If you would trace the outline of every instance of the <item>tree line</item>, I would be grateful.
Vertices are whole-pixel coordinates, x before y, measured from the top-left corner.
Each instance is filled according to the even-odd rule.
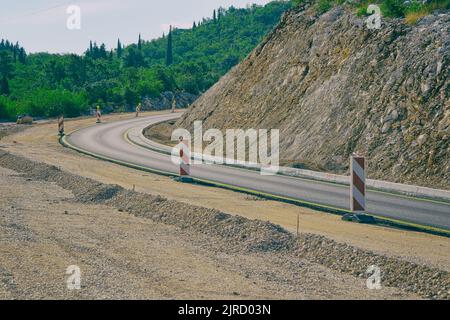
[[[35,117],[55,117],[62,113],[69,117],[85,114],[95,105],[99,105],[106,111],[121,111],[132,110],[142,99],[159,97],[165,91],[180,91],[198,95],[205,91],[249,53],[278,22],[282,14],[291,7],[290,1],[274,1],[264,6],[251,5],[246,8],[221,8],[214,10],[211,17],[194,22],[191,29],[180,29],[172,26],[167,34],[146,42],[139,33],[136,42],[125,46],[119,38],[115,47],[108,50],[105,44],[91,41],[83,55],[71,54],[27,53],[19,44],[4,40],[0,43],[0,119],[13,119],[19,114],[29,114]]]

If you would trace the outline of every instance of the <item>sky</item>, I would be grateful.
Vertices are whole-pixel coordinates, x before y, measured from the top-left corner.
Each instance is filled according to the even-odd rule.
[[[119,37],[123,44],[136,43],[140,32],[144,41],[156,38],[168,31],[170,24],[179,28],[191,28],[193,21],[198,21],[205,17],[211,17],[213,10],[221,6],[227,8],[232,5],[236,7],[245,7],[248,3],[265,4],[271,0],[71,0],[0,0],[0,39],[7,39],[14,42],[18,41],[29,52],[72,53],[82,53],[88,48],[90,40],[106,44],[107,48],[115,48]],[[69,7],[75,5],[80,9],[80,19],[78,20],[76,11],[68,11]],[[76,22],[80,21],[79,30]]]

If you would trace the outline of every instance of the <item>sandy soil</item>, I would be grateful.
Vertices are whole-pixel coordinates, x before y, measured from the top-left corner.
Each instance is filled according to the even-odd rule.
[[[190,186],[175,182],[168,178],[131,169],[108,163],[88,157],[67,149],[59,145],[56,134],[56,123],[47,123],[33,126],[25,131],[14,134],[1,140],[0,147],[4,150],[36,160],[55,165],[67,171],[106,183],[114,183],[129,189],[135,187],[137,191],[161,195],[167,198],[210,208],[215,208],[228,213],[244,216],[250,218],[273,222],[295,232],[298,214],[300,218],[300,231],[322,235],[340,242],[345,242],[354,246],[391,256],[396,256],[409,261],[435,266],[450,271],[450,239],[421,233],[398,230],[376,226],[359,225],[341,221],[340,217],[295,206],[271,201],[262,201],[246,195],[221,189],[198,186]],[[66,122],[66,132],[94,124],[94,119],[78,119]],[[118,114],[105,117],[106,122],[130,117],[134,114]]]

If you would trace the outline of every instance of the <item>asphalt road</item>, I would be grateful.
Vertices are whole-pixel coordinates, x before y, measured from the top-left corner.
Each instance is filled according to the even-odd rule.
[[[322,205],[345,209],[349,209],[349,187],[345,186],[292,177],[278,175],[272,176],[261,176],[259,172],[219,165],[203,165],[193,165],[190,172],[193,177],[204,179],[259,191],[279,196],[289,197]],[[153,123],[171,119],[180,115],[178,114],[166,114],[156,116],[137,118],[115,122],[98,124],[75,132],[66,137],[67,142],[85,151],[117,160],[154,169],[177,173],[179,168],[171,162],[170,156],[138,146],[125,139],[125,135],[131,128],[143,128]],[[387,193],[367,190],[367,213],[394,219],[450,230],[450,203],[408,197]]]

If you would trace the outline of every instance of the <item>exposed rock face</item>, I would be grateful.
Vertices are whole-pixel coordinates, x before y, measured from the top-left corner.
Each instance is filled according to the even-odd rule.
[[[449,66],[450,44],[450,12],[428,16],[412,27],[397,19],[384,19],[380,30],[369,30],[365,25],[365,18],[360,18],[342,8],[338,7],[320,16],[310,10],[287,13],[277,28],[239,65],[234,68],[193,104],[177,125],[189,129],[195,120],[204,120],[204,128],[255,128],[280,129],[280,154],[285,163],[299,163],[315,168],[342,173],[348,171],[349,156],[353,151],[368,157],[370,178],[444,188],[449,189],[450,153],[449,141],[450,133]]]
[[[142,103],[143,110],[158,110],[171,109],[172,107],[174,97],[176,101],[176,108],[185,108],[193,102],[195,101],[198,96],[185,92],[163,92],[159,97],[155,98],[145,98]]]

